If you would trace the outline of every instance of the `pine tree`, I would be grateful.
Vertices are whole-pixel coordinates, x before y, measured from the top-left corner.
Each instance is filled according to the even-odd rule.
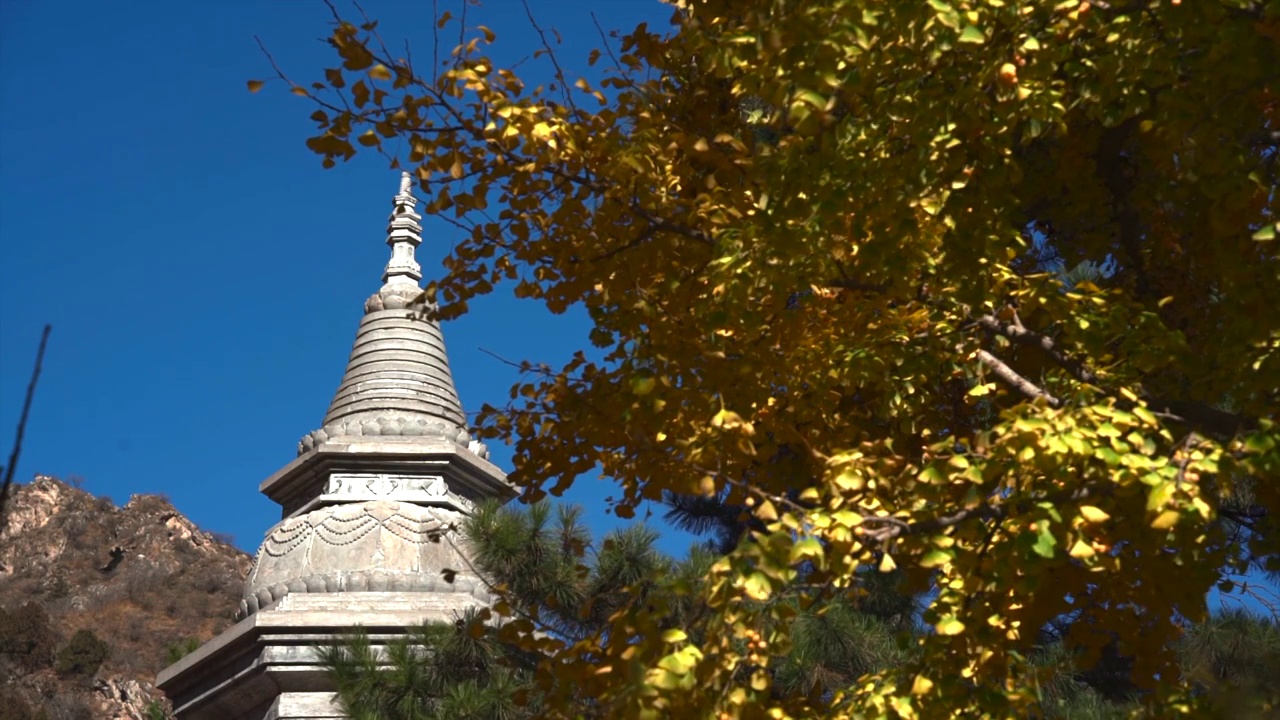
[[[596,633],[614,612],[657,591],[681,584],[688,586],[700,582],[713,556],[698,548],[685,560],[677,563],[656,549],[657,533],[641,525],[611,532],[596,544],[581,523],[580,508],[539,503],[525,508],[510,508],[488,503],[480,505],[462,529],[471,540],[473,565],[496,588],[501,588],[516,617],[535,622],[550,636],[572,641]],[[356,632],[337,645],[321,649],[321,660],[335,683],[343,709],[356,720],[431,720],[438,718],[501,720],[535,716],[540,703],[540,690],[532,680],[538,658],[505,643],[487,611],[471,610],[451,624],[426,624],[388,646],[384,656],[377,651],[363,632]],[[679,626],[693,607],[677,600],[670,602],[670,625]],[[591,698],[581,698],[583,713],[590,717]],[[583,566],[584,555],[591,558],[589,566]]]
[[[321,663],[326,666],[337,688],[337,695],[344,710],[355,720],[512,720],[533,716],[538,708],[530,680],[531,664],[525,656],[498,640],[493,628],[485,626],[474,609],[462,615],[454,624],[425,624],[387,645],[385,656],[376,650],[363,630],[355,632],[341,644],[320,649]]]
[[[1217,615],[1190,630],[1180,648],[1181,660],[1185,673],[1200,691],[1210,698],[1211,705],[1220,717],[1247,719],[1273,717],[1280,712],[1280,626],[1274,617],[1264,617],[1236,608]]]

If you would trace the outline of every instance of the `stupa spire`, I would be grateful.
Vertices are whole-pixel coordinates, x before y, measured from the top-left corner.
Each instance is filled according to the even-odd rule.
[[[382,288],[368,299],[346,371],[324,419],[322,428],[306,435],[298,446],[301,455],[325,443],[353,437],[376,437],[411,443],[432,438],[452,441],[486,458],[485,446],[470,439],[463,411],[451,374],[439,322],[421,317],[414,305],[421,297],[421,268],[413,254],[422,240],[421,215],[417,214],[411,176],[402,172],[398,194],[393,199],[386,240],[392,255],[384,270]]]
[[[420,221],[421,217],[416,211],[417,199],[412,193],[412,181],[409,172],[402,172],[399,191],[393,200],[393,210],[389,221],[387,243],[392,248],[392,254],[383,274],[383,282],[389,284],[413,283],[415,287],[422,277],[421,269],[414,256],[416,248],[422,242]]]

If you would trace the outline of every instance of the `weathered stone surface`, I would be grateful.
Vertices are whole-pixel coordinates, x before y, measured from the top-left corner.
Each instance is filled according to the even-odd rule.
[[[375,591],[420,592],[463,596],[458,607],[490,602],[488,590],[469,568],[465,555],[465,543],[456,528],[465,517],[457,511],[394,501],[378,500],[352,504],[334,505],[282,521],[271,530],[258,551],[256,562],[247,582],[241,611],[247,615],[269,607],[291,593],[341,593]],[[446,569],[453,581],[448,583],[444,576]]]
[[[464,606],[479,604],[473,599],[460,604],[459,596],[430,592],[361,592],[333,594],[290,594],[273,607],[250,616],[161,673],[156,684],[172,700],[177,717],[183,720],[268,720],[272,718],[339,718],[332,703],[334,687],[318,660],[317,648],[333,644],[357,626],[365,630],[375,650],[424,621],[453,621]]]
[[[346,718],[332,692],[289,692],[279,695],[267,714],[265,720],[320,720],[332,718]]]

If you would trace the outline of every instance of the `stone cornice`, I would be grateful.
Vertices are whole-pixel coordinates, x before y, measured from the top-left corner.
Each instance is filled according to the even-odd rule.
[[[404,636],[407,630],[425,621],[453,622],[465,608],[481,603],[462,595],[442,595],[426,592],[361,592],[355,593],[288,595],[276,607],[249,616],[174,664],[161,671],[155,684],[172,700],[177,716],[186,720],[223,720],[273,717],[273,707],[286,698],[332,699],[334,687],[318,657],[317,648],[329,645],[358,627],[366,631],[374,648],[385,646],[391,639]],[[280,717],[304,717],[281,712]],[[309,714],[305,717],[342,717]]]
[[[473,503],[491,497],[506,500],[518,493],[506,480],[505,474],[489,461],[449,440],[425,441],[421,438],[351,438],[323,443],[310,452],[298,457],[261,483],[259,490],[284,508],[284,517],[306,512],[323,503],[320,497],[329,491],[329,479],[333,474],[360,473],[400,474],[418,476],[441,476],[444,480],[447,490]]]

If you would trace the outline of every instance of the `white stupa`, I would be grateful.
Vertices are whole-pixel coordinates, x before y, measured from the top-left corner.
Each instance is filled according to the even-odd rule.
[[[440,326],[412,306],[421,294],[421,270],[413,255],[423,238],[407,172],[394,199],[387,240],[392,250],[380,290],[368,299],[344,375],[320,428],[302,437],[296,458],[259,485],[262,492],[282,506],[283,519],[266,534],[246,586],[240,622],[159,674],[157,684],[173,702],[179,720],[274,720],[342,717],[324,670],[316,664],[315,647],[331,643],[336,633],[362,625],[376,643],[383,643],[425,620],[452,621],[463,609],[491,602],[487,586],[470,570],[465,539],[455,529],[476,501],[486,498],[510,499],[515,494],[502,471],[489,462],[487,448],[470,436],[450,371]]]

